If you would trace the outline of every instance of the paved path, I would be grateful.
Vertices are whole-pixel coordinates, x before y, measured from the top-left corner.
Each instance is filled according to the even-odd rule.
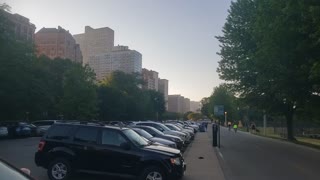
[[[221,155],[219,157],[225,176],[227,180],[303,180],[313,180],[320,179],[320,151],[306,147],[287,142],[261,137],[242,132],[234,133],[233,131],[229,131],[225,128],[221,128]]]
[[[221,168],[214,148],[212,147],[210,137],[211,131],[211,127],[210,129],[209,127],[208,132],[201,132],[197,133],[197,134],[194,141],[187,150],[184,154],[186,163],[187,163],[187,170],[185,176],[182,180],[224,180],[224,176]],[[204,159],[198,159],[202,157]]]

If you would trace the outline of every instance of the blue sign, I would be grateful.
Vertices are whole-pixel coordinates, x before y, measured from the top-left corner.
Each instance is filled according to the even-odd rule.
[[[224,106],[222,105],[215,105],[214,108],[214,115],[217,116],[223,116],[224,114]]]

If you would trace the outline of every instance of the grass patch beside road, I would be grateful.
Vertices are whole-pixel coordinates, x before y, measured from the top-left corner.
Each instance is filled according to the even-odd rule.
[[[298,137],[296,138],[299,142],[312,144],[320,147],[320,140],[318,139],[308,138],[302,137]]]
[[[320,139],[309,138],[305,137],[296,137],[297,141],[293,143],[302,145],[318,149],[320,150]],[[251,134],[260,136],[265,137],[266,137],[279,140],[283,140],[287,141],[285,137],[284,137],[279,134],[273,133],[267,127],[266,135],[263,134],[263,132],[262,128],[259,128],[260,132],[252,133]],[[240,131],[247,132],[247,129],[244,127],[239,128]]]

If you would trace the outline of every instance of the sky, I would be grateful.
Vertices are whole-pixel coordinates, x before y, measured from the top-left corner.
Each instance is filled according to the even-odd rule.
[[[11,12],[20,14],[30,19],[31,23],[35,24],[37,28],[36,32],[43,27],[56,27],[60,26],[67,30],[72,34],[84,33],[84,28],[87,24],[93,28],[108,27],[115,31],[115,45],[123,45],[127,46],[131,49],[139,51],[142,55],[142,67],[159,72],[160,78],[169,80],[169,94],[180,94],[185,97],[195,101],[199,101],[204,97],[210,96],[214,88],[223,82],[219,77],[216,71],[220,58],[216,53],[220,50],[218,40],[214,37],[222,34],[222,28],[226,20],[231,0],[89,0],[0,0],[0,3],[6,3],[11,6]]]

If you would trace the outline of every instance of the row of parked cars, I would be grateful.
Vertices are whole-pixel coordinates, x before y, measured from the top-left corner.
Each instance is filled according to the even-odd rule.
[[[38,136],[42,136],[48,129],[51,125],[57,122],[61,122],[58,120],[43,120],[41,121],[35,121],[31,123],[22,121],[10,121],[0,122],[0,137],[4,138],[9,137],[13,138],[16,137],[23,137]]]
[[[182,178],[187,167],[181,152],[194,138],[196,133],[199,129],[199,125],[193,122],[175,121],[160,122],[148,121],[126,122],[105,122],[93,121],[89,122],[71,121],[57,122],[50,127],[41,139],[35,157],[35,161],[36,165],[47,169],[48,177],[52,180],[64,180],[69,178],[72,173],[81,172],[97,174],[103,174],[121,177],[132,177],[141,180],[148,180],[155,179],[159,180],[176,179]]]

